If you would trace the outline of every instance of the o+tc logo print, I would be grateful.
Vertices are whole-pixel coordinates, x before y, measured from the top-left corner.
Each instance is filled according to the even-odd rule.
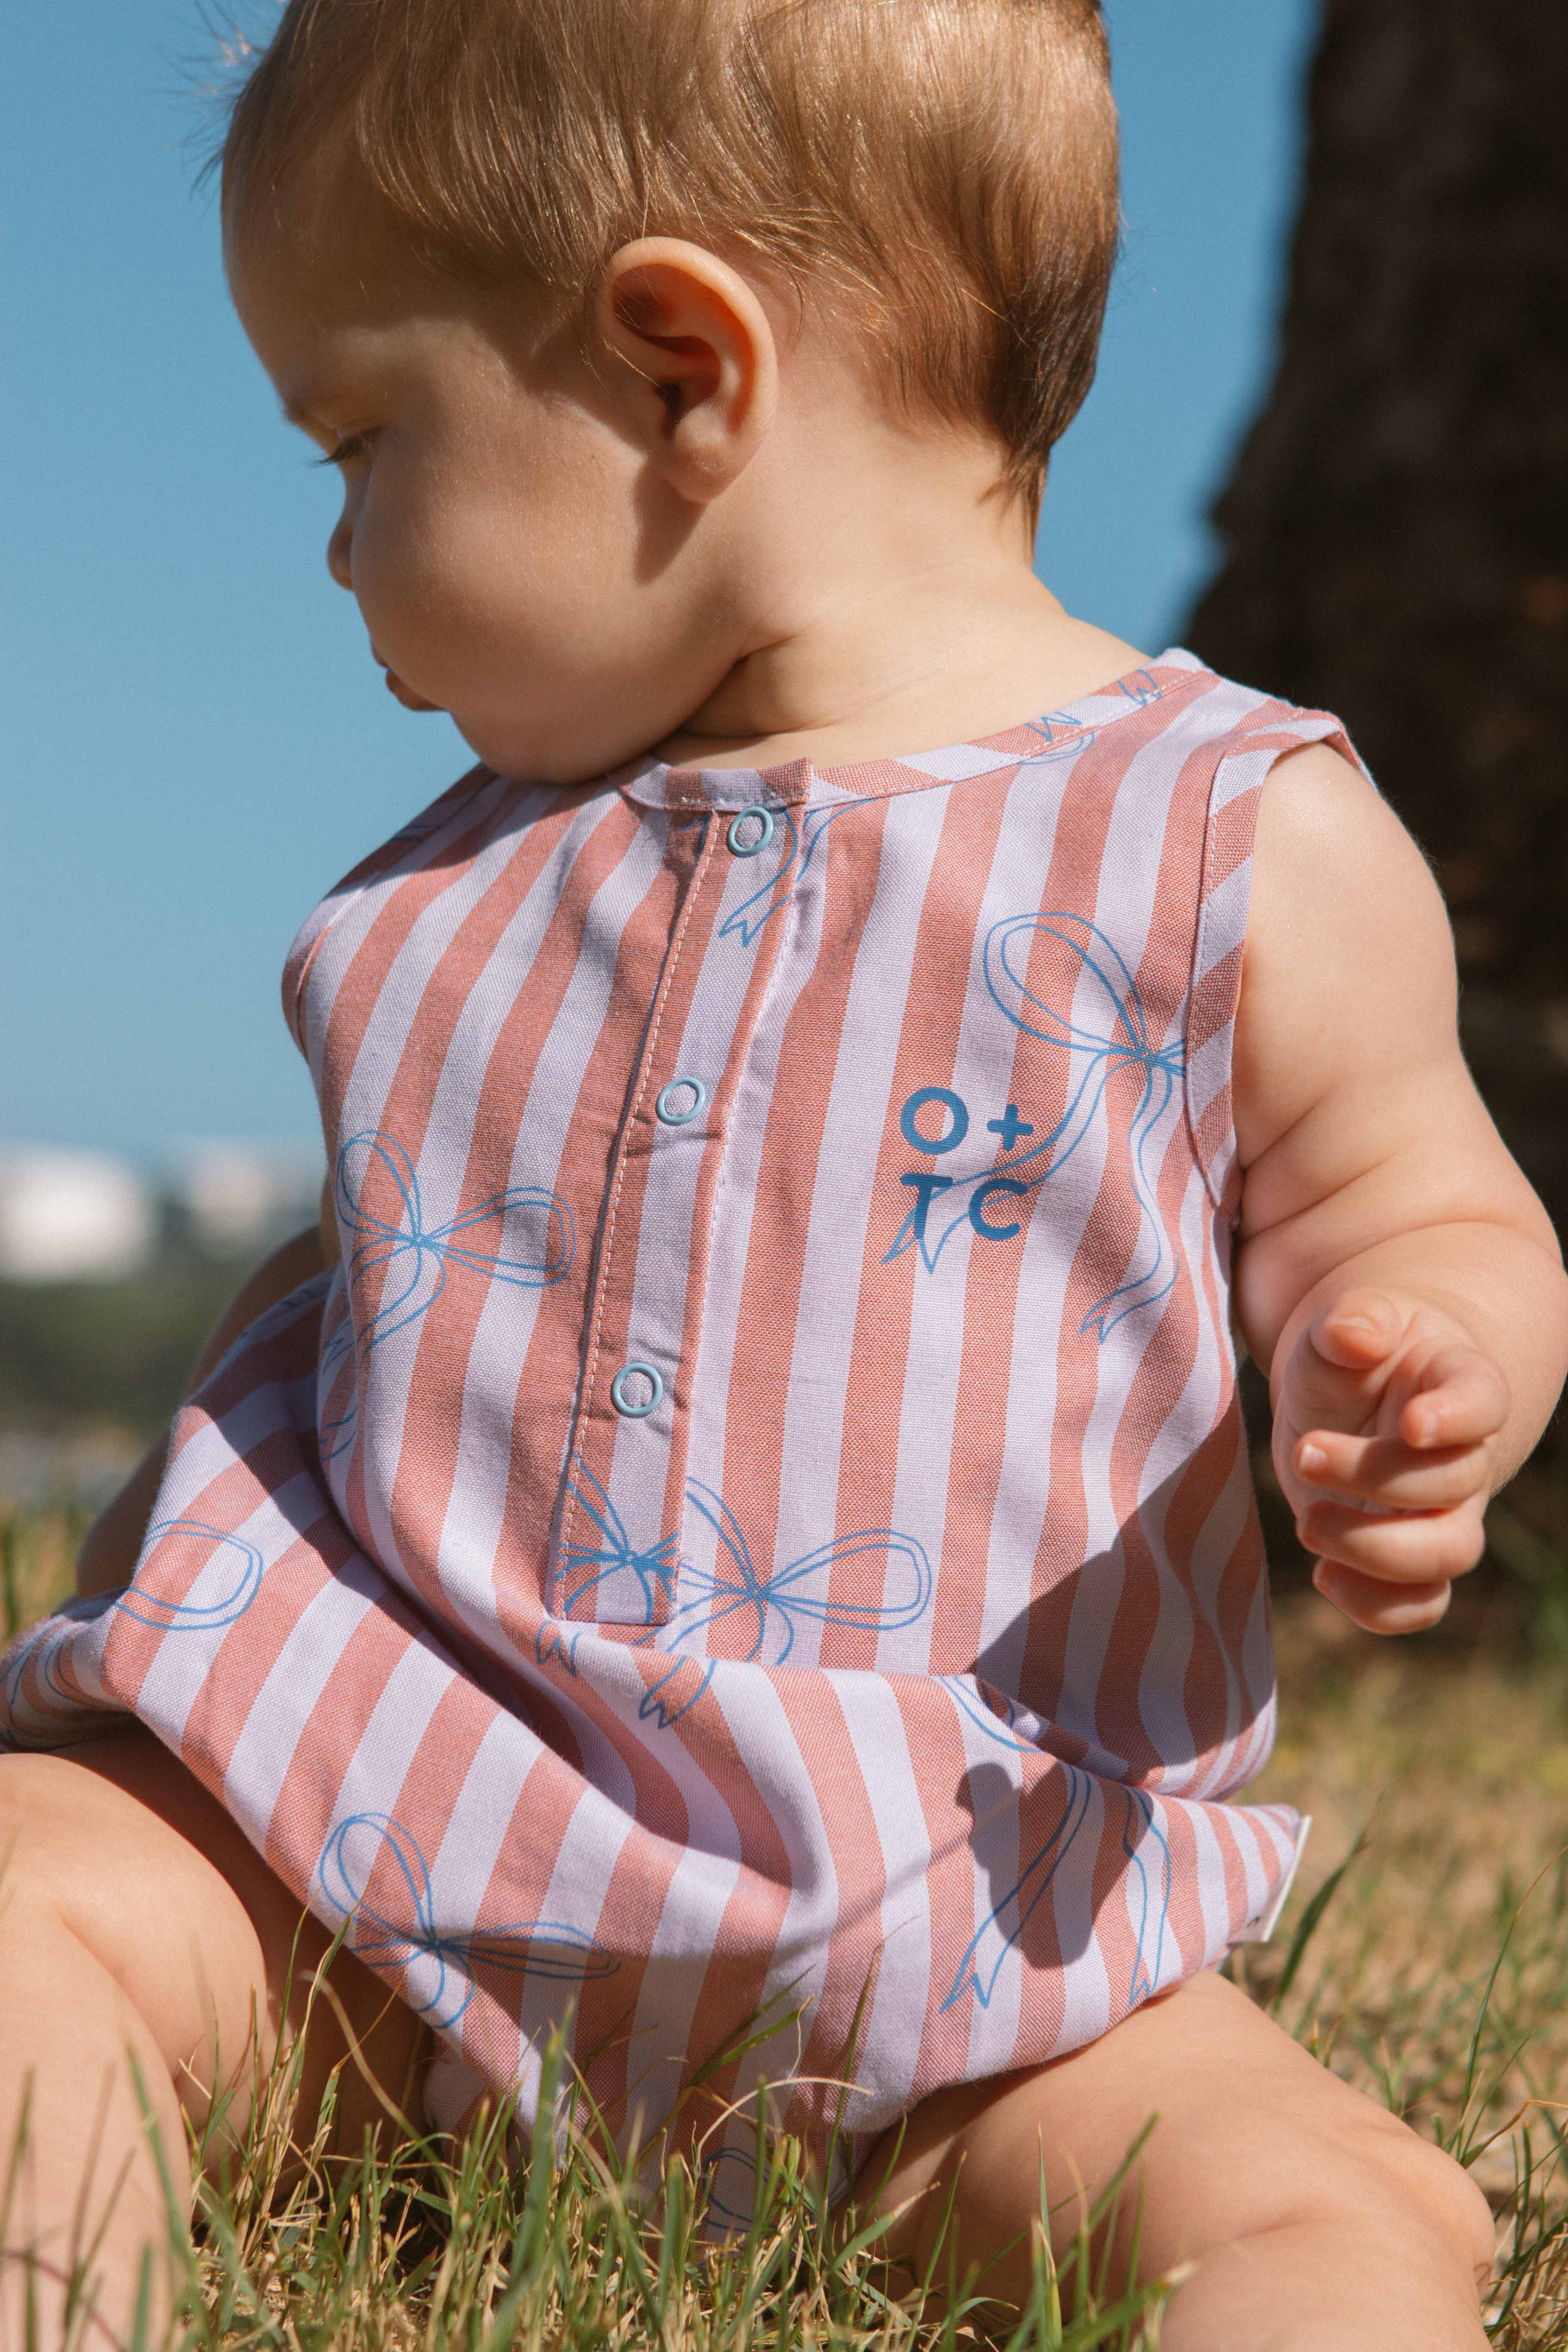
[[[951,1089],[935,1086],[919,1088],[907,1098],[899,1118],[904,1139],[917,1151],[941,1156],[960,1148],[968,1134],[971,1112],[963,1098]],[[985,1213],[992,1201],[1025,1198],[1034,1187],[1006,1175],[994,1175],[975,1185],[968,1202],[968,1221],[977,1236],[991,1241],[1012,1241],[1023,1229],[1020,1222],[994,1223]],[[900,1181],[917,1194],[912,1215],[912,1239],[924,1244],[926,1223],[932,1200],[953,1188],[954,1180],[932,1171],[904,1174]],[[1002,1117],[986,1121],[986,1131],[999,1136],[1004,1154],[1012,1151],[1021,1139],[1033,1135],[1034,1127],[1022,1119],[1016,1105],[1009,1101]],[[929,1106],[940,1106],[949,1118],[945,1132],[934,1138],[917,1123]]]

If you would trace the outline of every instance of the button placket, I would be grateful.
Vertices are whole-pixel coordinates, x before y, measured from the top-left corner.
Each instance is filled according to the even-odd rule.
[[[657,1081],[667,1013],[690,927],[715,851],[715,827],[705,822],[665,957],[615,1160],[591,1310],[589,1339],[552,1578],[555,1613],[571,1618],[575,1595],[598,1597],[576,1622],[655,1627],[670,1614],[672,1580],[668,1561],[647,1574],[651,1560],[673,1546],[675,1537],[626,1528],[607,1489],[615,1481],[616,1440],[605,1453],[603,1433],[591,1444],[598,1467],[588,1459],[596,1399],[606,1392],[618,1432],[647,1427],[660,1447],[668,1443],[668,1422],[673,1408],[669,1384],[678,1367],[628,1329],[622,1335],[625,1360],[605,1359],[605,1318],[616,1292],[620,1258],[630,1253],[634,1273],[637,1236],[624,1240],[623,1197],[630,1159],[647,1132],[649,1095]],[[708,1099],[708,1088],[700,1079],[668,1078],[652,1105],[659,1130],[690,1126]],[[564,1591],[563,1580],[581,1568],[584,1580]],[[661,1500],[666,1477],[661,1469],[651,1486]],[[657,1106],[669,1097],[664,1114]]]
[[[728,1090],[745,1065],[755,1024],[771,994],[770,972],[790,935],[789,925],[737,921],[756,887],[753,856],[771,842],[775,859],[791,811],[751,802],[741,810],[702,809],[702,832],[679,912],[674,915],[609,1181],[584,1362],[552,1585],[558,1615],[650,1638],[681,1608],[680,1549],[687,1510],[685,1464],[715,1213],[727,1149]],[[728,838],[742,817],[735,849]]]

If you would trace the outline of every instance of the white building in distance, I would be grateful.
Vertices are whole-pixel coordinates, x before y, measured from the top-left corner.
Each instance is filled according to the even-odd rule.
[[[133,1169],[109,1155],[28,1145],[0,1146],[0,1278],[34,1283],[119,1279],[137,1271],[152,1255],[160,1233],[157,1206],[150,1188]]]

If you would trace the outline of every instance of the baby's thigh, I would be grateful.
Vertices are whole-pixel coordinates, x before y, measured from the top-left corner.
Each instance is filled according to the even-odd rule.
[[[366,2074],[396,2103],[406,2098],[425,2042],[419,2021],[353,1956],[340,1950],[328,1971],[336,2003],[310,1991],[330,1941],[218,1804],[179,1760],[141,1727],[59,1753],[0,1755],[0,1882],[46,1900],[113,1978],[158,2044],[185,2110],[199,2126],[216,2087],[225,2089],[227,2120],[243,2123],[256,2057],[266,2066],[303,2028],[300,2120],[311,2122],[330,2072],[348,2054],[345,2022],[359,2053],[342,2072],[337,2141],[351,2147],[384,2110]]]
[[[917,2200],[894,2226],[889,2252],[922,2269],[930,2256],[950,2188],[960,2262],[995,2260],[994,2291],[1013,2301],[1028,2292],[1030,2222],[1038,2215],[1042,2170],[1058,2256],[1072,2243],[1083,2211],[1110,2186],[1141,2132],[1152,2124],[1119,2208],[1110,2249],[1110,2277],[1125,2283],[1135,2233],[1142,2279],[1273,2233],[1318,2226],[1352,2259],[1357,2229],[1407,2231],[1414,2260],[1428,2231],[1433,2244],[1465,2253],[1461,2267],[1484,2271],[1491,2253],[1490,2222],[1484,2199],[1451,2160],[1315,2062],[1227,1981],[1207,1973],[1141,2010],[1100,2041],[1043,2069],[934,2095],[905,2120],[901,2149],[889,2132],[860,2171],[859,2196],[880,2210]]]

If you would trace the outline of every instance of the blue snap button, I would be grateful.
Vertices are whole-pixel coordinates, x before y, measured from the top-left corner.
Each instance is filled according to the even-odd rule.
[[[617,1412],[626,1418],[641,1418],[652,1412],[664,1397],[664,1381],[655,1367],[642,1360],[632,1360],[624,1365],[616,1376],[611,1387],[612,1401]]]
[[[772,810],[763,804],[752,804],[739,811],[733,817],[727,830],[726,839],[729,849],[737,858],[751,858],[767,847],[774,834],[774,818]],[[755,819],[759,828],[754,838],[743,838],[741,830]]]
[[[660,1122],[672,1127],[682,1127],[697,1117],[707,1102],[707,1090],[701,1080],[689,1076],[681,1076],[673,1080],[664,1087],[657,1098],[656,1114]]]

